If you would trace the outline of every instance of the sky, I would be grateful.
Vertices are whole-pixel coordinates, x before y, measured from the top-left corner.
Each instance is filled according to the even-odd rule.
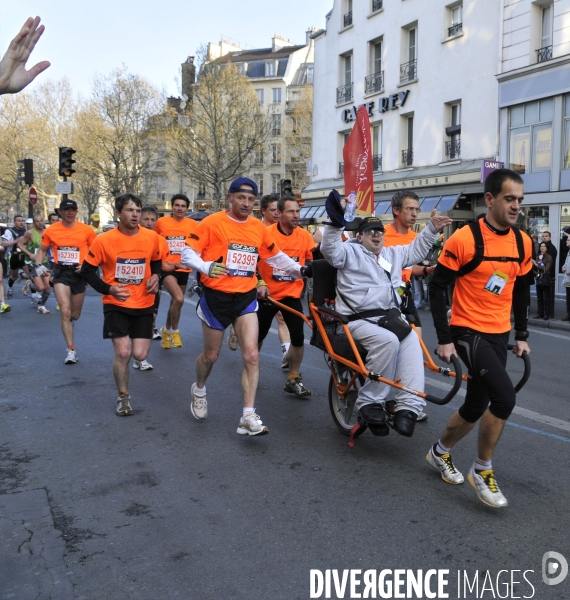
[[[178,84],[180,64],[193,54],[201,44],[220,41],[221,37],[239,42],[243,49],[271,47],[271,38],[276,34],[297,44],[305,44],[305,31],[310,27],[324,28],[326,15],[333,6],[334,0],[241,0],[237,2],[233,0],[169,0],[165,2],[152,2],[148,0],[82,0],[78,2],[59,2],[55,0],[0,0],[0,52],[3,53],[28,16],[40,16],[46,29],[29,62],[28,67],[41,60],[49,60],[52,66],[35,81],[68,78],[74,91],[89,96],[95,74],[106,75],[125,65],[130,72],[140,75],[171,96],[179,96]]]

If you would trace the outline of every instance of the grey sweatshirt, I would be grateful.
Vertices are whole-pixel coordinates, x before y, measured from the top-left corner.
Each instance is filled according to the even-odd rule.
[[[409,245],[383,248],[378,257],[355,240],[342,242],[342,229],[326,226],[323,233],[321,252],[328,262],[338,269],[337,278],[337,291],[345,297],[356,312],[362,312],[379,308],[386,309],[398,306],[391,287],[395,290],[401,285],[401,269],[418,263],[425,258],[439,234],[431,223]],[[347,316],[354,313],[338,294],[336,301],[336,311]],[[385,269],[392,273],[391,280]]]

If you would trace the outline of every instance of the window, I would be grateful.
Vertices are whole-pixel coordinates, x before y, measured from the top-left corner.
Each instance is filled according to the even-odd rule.
[[[345,103],[352,101],[353,94],[352,93],[352,53],[340,57],[341,60],[340,65],[341,70],[340,75],[340,87],[337,88],[337,104]]]
[[[382,70],[382,40],[373,43],[373,57],[372,55],[373,63],[373,67],[372,74],[379,74]]]
[[[377,92],[381,92],[384,88],[383,74],[382,65],[382,39],[370,42],[369,47],[369,72],[371,74],[367,76],[365,82],[365,93],[368,94]]]
[[[551,3],[550,5],[543,6],[541,10],[541,45],[537,52],[537,62],[540,63],[552,59],[553,55],[552,48],[553,18],[553,7]]]
[[[264,192],[263,191],[263,175],[262,173],[258,173],[253,175],[253,179],[257,182],[258,186],[258,194],[259,196],[263,196]]]
[[[552,154],[553,114],[553,99],[549,99],[510,108],[509,137],[509,167],[519,173],[523,174],[531,172],[550,171]]]
[[[343,57],[343,85],[352,85],[352,54]]]
[[[256,93],[260,104],[263,105],[264,103],[264,89],[256,89],[255,91]]]
[[[404,140],[405,146],[402,152],[402,162],[405,167],[412,166],[413,164],[413,133],[414,119],[413,115],[404,117]]]
[[[276,174],[272,174],[271,177],[272,186],[271,193],[276,193],[280,194],[280,175]]]
[[[373,171],[382,171],[382,124],[380,123],[372,126],[372,146],[373,154],[372,158],[373,164]]]
[[[352,4],[352,0],[345,0],[344,5],[344,11],[342,23],[342,27],[345,28],[351,26],[353,22],[353,16],[352,11],[353,9]]]
[[[417,28],[413,28],[408,31],[408,58],[409,62],[415,61],[417,58]]]
[[[449,13],[449,18],[448,37],[456,36],[462,32],[462,11],[463,7],[461,3],[453,5],[448,8]]]
[[[280,135],[281,133],[281,115],[279,114],[275,114],[273,115],[272,116],[272,135]]]
[[[272,102],[278,104],[282,103],[281,102],[281,88],[273,88],[272,91]]]
[[[382,9],[383,5],[383,0],[372,0],[372,11],[373,13],[378,11]]]
[[[309,84],[313,84],[314,71],[314,67],[312,66],[308,66],[306,70],[306,79],[305,83]]]
[[[274,144],[271,146],[272,158],[272,164],[281,164],[281,146],[278,144]]]
[[[567,95],[564,100],[564,133],[565,137],[564,156],[564,169],[570,169],[570,95]]]
[[[254,160],[254,164],[257,165],[263,165],[264,161],[264,154],[263,150],[257,150],[255,151]]]
[[[449,117],[449,125],[446,129],[446,133],[450,138],[450,140],[445,142],[445,156],[450,160],[459,159],[461,152],[461,102],[456,102],[448,105]]]
[[[275,75],[275,63],[276,62],[272,61],[270,62],[266,62],[265,65],[265,76],[268,77],[274,77]]]
[[[408,61],[400,65],[400,83],[403,83],[416,80],[417,78],[417,56],[418,52],[417,43],[417,27],[413,27],[408,29],[404,29],[404,33],[407,37],[404,57],[404,61]]]

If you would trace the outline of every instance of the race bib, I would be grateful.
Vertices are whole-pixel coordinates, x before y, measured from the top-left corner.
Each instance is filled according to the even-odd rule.
[[[495,271],[491,276],[484,288],[485,290],[497,296],[501,294],[508,280],[508,275],[499,271]]]
[[[185,245],[185,236],[167,236],[166,239],[169,250],[171,254],[181,255]]]
[[[139,285],[143,282],[146,267],[144,258],[134,259],[136,258],[117,258],[115,274],[115,280],[120,283]]]
[[[75,247],[59,247],[57,251],[57,261],[59,265],[66,266],[78,266],[80,262],[80,253],[79,248]]]
[[[273,272],[272,276],[273,280],[284,282],[292,282],[296,280],[281,269],[273,268]],[[292,260],[298,263],[300,258],[293,255]]]
[[[246,277],[253,277],[255,273],[258,256],[258,249],[255,247],[232,243],[228,245],[228,250],[226,264],[229,276]]]

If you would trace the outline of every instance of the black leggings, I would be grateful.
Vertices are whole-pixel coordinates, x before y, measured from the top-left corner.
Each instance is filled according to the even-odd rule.
[[[259,323],[259,342],[263,341],[268,333],[276,313],[280,311],[279,307],[269,302],[261,302],[257,312]],[[304,341],[304,322],[301,318],[283,309],[282,314],[290,334],[291,340],[292,347],[303,347]],[[279,302],[299,312],[303,313],[303,307],[300,299],[287,297],[279,300]]]
[[[459,409],[460,416],[468,422],[475,423],[483,414],[488,406],[491,413],[496,417],[503,420],[507,420],[515,406],[516,400],[516,395],[513,384],[505,369],[507,360],[509,332],[502,334],[484,334],[464,328],[452,327],[452,337],[458,354],[467,367],[469,376],[464,404]]]

